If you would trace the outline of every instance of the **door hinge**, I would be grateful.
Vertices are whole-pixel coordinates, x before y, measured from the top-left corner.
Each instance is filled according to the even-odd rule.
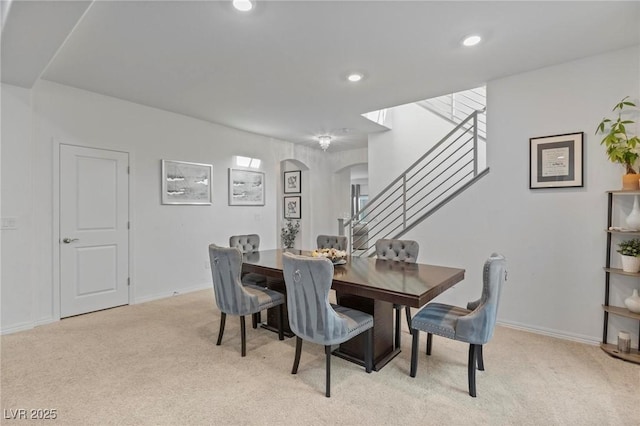
[[[130,229],[130,223],[128,220],[127,225],[127,229]]]
[[[127,174],[130,174],[130,166],[127,166]]]
[[[127,285],[130,286],[130,279],[128,276],[127,281]]]

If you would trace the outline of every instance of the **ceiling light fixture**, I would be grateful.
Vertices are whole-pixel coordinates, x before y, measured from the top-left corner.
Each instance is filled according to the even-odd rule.
[[[232,4],[237,10],[245,12],[248,11],[252,10],[254,5],[252,1],[248,0],[233,0]]]
[[[327,135],[323,135],[318,137],[318,141],[323,151],[326,151],[328,148],[330,144],[332,139],[331,136]]]
[[[482,38],[478,35],[471,35],[466,37],[465,37],[462,42],[463,46],[468,47],[474,46],[481,42]]]
[[[351,82],[358,82],[362,80],[363,76],[361,73],[352,73],[348,75],[347,79]]]

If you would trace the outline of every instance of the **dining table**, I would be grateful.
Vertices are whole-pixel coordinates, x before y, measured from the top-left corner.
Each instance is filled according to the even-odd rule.
[[[334,266],[334,272],[332,284],[338,304],[363,311],[372,315],[374,319],[373,336],[373,352],[374,370],[378,371],[391,360],[400,353],[400,348],[394,346],[393,307],[396,304],[419,308],[464,279],[465,270],[453,267],[379,259],[369,257],[347,256],[346,263]],[[267,286],[277,291],[286,292],[283,275],[283,255],[285,251],[298,255],[311,256],[311,251],[292,249],[272,249],[248,253],[243,256],[242,274],[252,272],[261,274],[267,277]],[[362,334],[340,345],[332,354],[364,366],[365,339]],[[267,312],[267,328],[274,329],[278,315],[274,312]],[[288,321],[284,321],[288,330]]]

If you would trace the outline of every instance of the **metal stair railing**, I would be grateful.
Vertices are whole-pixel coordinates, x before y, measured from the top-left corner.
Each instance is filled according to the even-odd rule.
[[[349,241],[349,249],[352,255],[369,256],[375,254],[375,240],[386,238],[399,238],[443,206],[489,172],[489,169],[479,170],[478,145],[478,124],[479,116],[484,114],[484,109],[472,113],[370,201],[352,217],[348,219],[338,219],[340,236],[348,229]]]
[[[483,110],[486,106],[486,88],[484,86],[417,102],[416,104],[457,125],[475,110]],[[486,125],[485,116],[479,117],[478,134],[480,138],[486,139]]]

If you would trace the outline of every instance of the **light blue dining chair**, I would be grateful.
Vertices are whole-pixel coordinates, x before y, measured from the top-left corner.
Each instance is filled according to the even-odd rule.
[[[296,348],[292,374],[297,374],[300,359],[303,339],[321,345],[325,346],[326,368],[326,397],[330,397],[330,378],[332,345],[338,345],[360,334],[365,332],[365,368],[367,373],[371,373],[373,361],[373,325],[374,321],[372,315],[353,309],[329,303],[329,292],[333,279],[334,267],[330,260],[322,257],[315,258],[296,255],[286,252],[283,255],[283,271],[287,293],[287,307],[290,326],[296,337]]]
[[[378,259],[404,262],[409,263],[416,263],[419,251],[419,245],[416,241],[410,240],[386,239],[378,239],[375,244],[375,252]],[[401,342],[401,312],[404,307],[408,327],[411,331],[411,314],[410,307],[398,304],[394,304],[395,320],[395,348],[400,348]]]
[[[285,297],[282,293],[252,284],[241,284],[240,276],[242,265],[242,253],[237,247],[228,248],[220,247],[214,244],[209,244],[209,253],[216,304],[221,312],[221,319],[219,333],[216,345],[221,345],[227,315],[233,315],[240,316],[241,330],[241,357],[246,356],[246,340],[245,315],[251,315],[266,309],[277,306],[279,341],[284,339],[282,322]]]
[[[232,235],[229,239],[229,247],[236,247],[243,253],[243,257],[258,252],[260,244],[260,238],[258,234],[248,234],[246,235]],[[241,275],[241,282],[245,284],[250,284],[257,285],[261,287],[266,287],[267,283],[267,277],[261,274],[253,273],[246,273]],[[261,322],[261,312],[258,312],[252,315],[252,326],[255,330],[259,322]]]
[[[476,397],[476,384],[475,377],[476,367],[483,372],[484,366],[482,348],[491,338],[494,332],[501,289],[507,278],[506,263],[505,257],[494,252],[484,264],[483,275],[483,286],[481,298],[468,304],[466,309],[459,307],[438,303],[429,303],[413,317],[411,325],[413,337],[410,376],[415,378],[417,369],[417,356],[419,341],[419,331],[427,332],[427,343],[426,350],[427,356],[431,354],[433,334],[464,342],[469,343],[468,370],[468,379],[469,393],[472,397]]]
[[[347,250],[347,236],[323,235],[317,235],[317,249],[326,249]]]
[[[246,235],[234,235],[229,238],[229,247],[237,247],[244,254],[253,253],[259,251],[260,241],[259,235],[255,234],[248,234]],[[253,273],[249,273],[242,276],[242,282],[247,283],[261,285],[266,284],[267,279],[264,275]]]

